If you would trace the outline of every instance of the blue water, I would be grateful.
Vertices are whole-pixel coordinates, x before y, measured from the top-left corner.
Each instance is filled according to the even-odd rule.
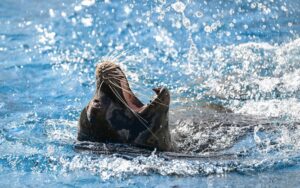
[[[54,0],[50,1],[30,0],[1,0],[0,5],[0,167],[0,187],[31,187],[35,186],[54,187],[174,187],[295,187],[300,186],[300,132],[299,128],[300,98],[300,1],[285,0],[193,1],[135,1]],[[95,64],[107,56],[118,57],[118,62],[125,71],[135,92],[146,104],[152,95],[151,88],[162,84],[169,88],[172,96],[170,116],[174,133],[181,133],[187,135],[186,142],[192,143],[192,148],[196,148],[211,138],[215,141],[208,145],[210,149],[196,153],[205,156],[213,156],[199,160],[186,160],[182,159],[166,160],[155,155],[130,159],[123,158],[113,155],[108,156],[76,151],[74,147],[79,113],[93,95]],[[234,126],[212,129],[208,126],[201,131],[194,131],[195,124],[203,122],[197,115],[199,109],[209,103],[221,105],[232,110],[242,123],[257,124],[249,129]],[[185,115],[182,111],[197,114],[192,118]],[[269,128],[263,128],[267,124]]]

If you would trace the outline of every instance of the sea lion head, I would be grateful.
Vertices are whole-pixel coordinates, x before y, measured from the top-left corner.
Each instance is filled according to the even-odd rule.
[[[153,100],[148,104],[144,105],[134,94],[130,88],[127,78],[121,68],[113,62],[105,61],[96,65],[96,90],[92,99],[82,112],[80,117],[79,124],[78,140],[94,141],[99,142],[112,142],[127,143],[150,148],[156,148],[160,150],[170,150],[172,147],[168,121],[168,113],[170,101],[170,95],[168,90],[165,86],[152,89],[156,94]]]

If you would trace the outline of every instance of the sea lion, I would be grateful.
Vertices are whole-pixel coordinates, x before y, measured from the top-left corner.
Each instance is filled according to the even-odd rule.
[[[155,149],[162,151],[171,151],[174,149],[171,138],[168,121],[169,123],[168,115],[170,100],[170,94],[167,88],[165,87],[154,88],[153,91],[157,94],[149,104],[145,105],[135,96],[129,86],[128,81],[124,73],[119,66],[112,62],[107,61],[97,64],[96,69],[96,90],[93,97],[86,107],[82,110],[78,125],[78,135],[77,139],[80,141],[87,141],[109,143],[125,143],[150,149]]]

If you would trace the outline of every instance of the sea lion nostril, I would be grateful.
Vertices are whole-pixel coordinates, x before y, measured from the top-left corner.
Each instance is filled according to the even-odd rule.
[[[97,99],[94,99],[93,102],[97,103],[101,102]]]

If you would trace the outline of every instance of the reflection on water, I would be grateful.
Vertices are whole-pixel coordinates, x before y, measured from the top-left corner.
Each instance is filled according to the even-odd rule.
[[[14,1],[2,0],[0,4],[0,99],[0,172],[1,185],[14,186],[39,184],[57,186],[79,185],[128,186],[144,187],[154,186],[156,182],[166,186],[226,186],[254,184],[260,185],[271,184],[296,186],[299,178],[299,151],[300,75],[299,2],[286,0],[274,1],[270,0],[264,1],[243,0],[235,1],[164,1],[160,0],[147,2],[78,0],[74,1]],[[118,57],[118,62],[125,71],[135,92],[146,104],[152,95],[151,88],[160,85],[166,86],[170,89],[172,97],[170,116],[172,131],[175,140],[182,151],[201,156],[200,160],[178,159],[167,159],[154,152],[148,156],[139,156],[131,158],[115,155],[99,155],[85,151],[79,152],[74,149],[76,134],[77,119],[81,110],[91,97],[94,89],[94,66],[104,56]],[[222,106],[233,113],[216,112]]]

